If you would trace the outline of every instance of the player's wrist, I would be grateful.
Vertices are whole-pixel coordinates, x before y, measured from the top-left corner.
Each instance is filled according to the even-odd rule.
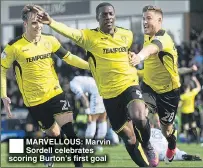
[[[90,108],[86,108],[85,110],[85,114],[90,114]]]
[[[140,60],[140,61],[144,61],[145,60],[145,56],[144,55],[139,53],[139,54],[136,55],[139,56]]]
[[[53,19],[51,18],[50,17],[48,25],[51,25],[53,23]]]

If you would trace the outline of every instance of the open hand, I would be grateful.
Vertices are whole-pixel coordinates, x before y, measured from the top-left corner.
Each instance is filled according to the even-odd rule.
[[[37,21],[41,22],[39,23],[47,24],[47,25],[51,24],[52,20],[52,19],[47,12],[45,12],[40,9],[36,6],[34,6],[33,9],[34,10],[37,12]]]

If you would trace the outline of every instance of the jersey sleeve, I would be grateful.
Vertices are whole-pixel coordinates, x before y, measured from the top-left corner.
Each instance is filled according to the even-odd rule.
[[[165,47],[166,49],[166,38],[165,40],[164,36],[155,36],[153,40],[152,39],[151,44],[153,44],[157,46],[159,50],[159,51],[163,51],[164,49]]]
[[[64,48],[61,44],[56,37],[52,36],[50,40],[51,40],[52,48],[52,52],[58,56],[58,57],[62,59],[64,57],[71,54],[71,53]]]
[[[78,45],[87,50],[90,48],[90,44],[91,38],[90,39],[89,34],[90,30],[89,29],[81,30],[69,27],[68,26],[64,24],[53,20],[51,24],[50,23],[50,27],[51,27],[57,32],[66,37],[70,38],[72,40]],[[94,38],[93,36],[92,38]]]
[[[17,52],[16,54],[17,50],[11,45],[7,44],[5,48],[1,54],[1,66],[7,69],[10,68],[11,64],[13,63],[16,58]]]

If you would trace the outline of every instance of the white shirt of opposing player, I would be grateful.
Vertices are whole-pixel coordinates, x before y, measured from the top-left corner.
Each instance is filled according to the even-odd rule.
[[[96,114],[103,113],[105,112],[105,108],[104,106],[102,97],[99,94],[98,89],[96,85],[95,81],[92,77],[82,76],[77,76],[73,78],[73,79],[70,83],[70,87],[71,91],[75,93],[76,94],[76,98],[80,99],[81,95],[84,94],[88,93],[90,96],[90,114]]]
[[[151,128],[151,132],[150,141],[154,149],[158,152],[159,156],[159,160],[162,161],[163,161],[166,154],[167,149],[168,147],[168,143],[166,139],[163,135],[161,131],[161,130],[155,128]],[[177,147],[176,152],[176,154],[174,158],[174,160],[183,160],[182,158],[182,154],[183,155],[187,153],[183,151],[180,151]]]

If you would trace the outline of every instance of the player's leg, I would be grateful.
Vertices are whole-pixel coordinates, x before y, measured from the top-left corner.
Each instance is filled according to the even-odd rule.
[[[104,139],[107,133],[107,125],[106,116],[106,112],[102,112],[104,113],[96,114],[99,116],[96,118],[97,126],[97,133],[95,138],[98,139]],[[100,145],[99,145],[95,147],[97,151],[101,151],[99,152],[103,151],[103,147]]]
[[[50,139],[54,138],[58,140],[59,139],[61,139],[60,128],[56,122],[55,122],[50,128],[45,130],[45,133],[44,138],[50,138]],[[52,157],[54,153],[44,153],[46,154],[44,154],[45,158],[44,165],[47,167],[53,167],[54,163],[52,160]],[[46,149],[51,148],[52,148],[52,151],[54,152],[55,148],[55,145],[47,144],[49,145],[45,145],[45,147]]]
[[[60,130],[57,124],[56,124],[54,119],[52,113],[47,113],[46,106],[46,102],[42,104],[37,106],[31,107],[28,108],[31,116],[34,122],[36,121],[44,132],[45,132],[45,134],[44,138],[49,138],[51,139],[56,138],[60,138]],[[49,167],[53,167],[53,162],[51,159],[52,153],[45,153],[45,160],[44,162],[45,166]],[[52,148],[52,151],[54,151],[54,147],[55,145],[48,144],[43,147],[48,148]]]
[[[183,133],[185,134],[188,144],[189,142],[189,118],[188,114],[186,114],[182,113],[181,116],[181,121],[183,128]]]
[[[96,131],[96,123],[97,125],[96,121],[96,117],[99,117],[97,116],[96,116],[88,114],[88,119],[87,128],[85,132],[85,138],[93,139],[95,135]]]
[[[55,120],[61,129],[64,134],[66,138],[71,139],[77,139],[76,133],[75,133],[73,125],[73,115],[72,110],[68,101],[64,93],[58,95],[53,98],[48,102],[47,103],[47,111],[48,111],[53,114]],[[75,161],[72,159],[73,160],[75,167],[81,167],[83,166],[81,161]],[[72,143],[68,146],[74,149],[79,149],[80,147],[80,145],[74,144]],[[81,156],[81,154],[79,153],[71,153],[71,156],[72,158],[76,155]]]
[[[149,165],[148,161],[144,152],[143,151],[142,147],[138,140],[136,140],[132,123],[133,122],[129,122],[129,119],[127,114],[127,110],[126,106],[125,99],[122,92],[122,94],[114,98],[108,99],[104,99],[104,104],[106,109],[107,115],[109,119],[113,129],[121,138],[125,144],[126,149],[134,162],[139,166],[144,167],[148,167]]]
[[[191,129],[197,143],[199,142],[199,138],[197,130],[197,124],[195,119],[195,115],[194,112],[190,114],[188,115],[190,115],[189,120]]]
[[[170,163],[173,159],[176,151],[177,131],[173,123],[177,112],[178,105],[180,98],[180,96],[179,89],[177,89],[163,94],[159,94],[157,97],[157,104],[158,112],[160,119],[162,131],[163,134],[166,138],[168,142],[168,148],[166,154],[166,159],[167,163],[169,161]]]
[[[149,140],[150,138],[151,131],[149,130],[151,129],[148,117],[147,116],[147,111],[146,111],[144,102],[142,98],[143,98],[139,88],[134,86],[129,89],[128,96],[129,99],[132,99],[128,102],[130,102],[128,105],[128,110],[134,125],[136,137],[139,137],[139,141],[141,142],[145,152],[148,158],[149,162],[151,166],[157,166],[159,162],[158,154],[157,153],[154,149]],[[145,93],[145,96],[148,98],[154,98],[151,96],[149,97],[149,93]]]
[[[98,125],[97,126],[98,128],[96,138],[99,139],[104,139],[106,135],[107,131],[107,126],[106,115],[107,117],[106,112],[102,113],[100,113],[97,119]]]

